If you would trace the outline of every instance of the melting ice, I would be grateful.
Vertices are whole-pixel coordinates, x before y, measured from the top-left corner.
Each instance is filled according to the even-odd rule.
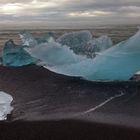
[[[138,60],[140,59],[140,30],[133,36],[129,39],[125,41],[121,42],[116,45],[112,46],[112,40],[107,36],[102,36],[98,38],[94,38],[89,31],[80,31],[78,32],[66,33],[55,40],[52,36],[46,38],[46,41],[42,41],[38,42],[36,38],[35,40],[32,35],[26,32],[21,33],[20,36],[23,42],[18,49],[11,41],[6,43],[3,52],[3,64],[10,66],[20,66],[30,64],[35,60],[32,58],[42,61],[46,68],[54,72],[66,75],[73,76],[79,76],[84,78],[88,80],[129,80],[134,74],[140,70],[140,64]],[[23,45],[29,45],[26,47]]]
[[[13,100],[12,96],[2,91],[0,91],[0,120],[6,120],[7,119],[7,115],[10,114],[13,109],[13,107],[11,107],[11,103]]]

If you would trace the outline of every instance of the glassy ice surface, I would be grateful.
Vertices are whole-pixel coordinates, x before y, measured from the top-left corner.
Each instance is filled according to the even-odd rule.
[[[15,43],[11,40],[10,40],[6,42],[2,52],[2,61],[3,65],[8,66],[14,66],[16,67],[30,64],[34,63],[36,60],[36,59],[30,56],[23,48],[27,46],[18,45],[20,46],[13,44]]]
[[[13,100],[12,96],[2,91],[0,91],[0,120],[6,120],[7,119],[7,115],[10,114],[13,109],[13,106],[12,108],[11,103]]]
[[[85,59],[81,58],[77,61],[73,61],[74,59],[75,54],[64,46],[63,47],[55,48],[55,47],[48,52],[46,47],[42,48],[45,49],[39,48],[35,52],[34,47],[27,51],[33,56],[41,60],[46,63],[47,68],[57,73],[59,73],[72,76],[80,76],[88,80],[129,80],[134,74],[140,70],[140,64],[138,60],[140,59],[140,32],[139,30],[136,34],[126,41],[124,41],[104,51],[99,55],[98,55],[93,59]],[[61,64],[59,61],[55,61],[55,63],[50,59],[47,58],[46,55],[55,54],[56,48],[58,53],[60,51],[65,53],[59,53],[56,55],[54,55],[53,60],[57,59],[61,60]],[[40,53],[38,55],[37,51],[38,52]],[[47,65],[48,64],[53,64],[51,65]]]

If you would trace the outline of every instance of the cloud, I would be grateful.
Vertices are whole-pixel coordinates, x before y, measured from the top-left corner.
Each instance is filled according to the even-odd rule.
[[[115,0],[117,1],[111,0],[88,0],[84,1],[80,0],[31,0],[1,0],[0,7],[0,17],[2,17],[0,22],[3,22],[3,20],[7,21],[7,20],[15,22],[20,21],[39,21],[55,23],[63,23],[65,24],[70,22],[73,23],[77,23],[77,22],[82,24],[90,22],[91,24],[106,23],[104,24],[115,23],[128,23],[135,22],[140,22],[140,14],[139,16],[140,10],[140,1],[138,0]]]

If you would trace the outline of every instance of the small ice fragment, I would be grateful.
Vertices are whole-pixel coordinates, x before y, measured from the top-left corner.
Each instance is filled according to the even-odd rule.
[[[7,119],[7,115],[10,114],[13,109],[13,106],[12,108],[11,103],[13,100],[12,96],[2,91],[0,91],[0,120],[6,120]]]

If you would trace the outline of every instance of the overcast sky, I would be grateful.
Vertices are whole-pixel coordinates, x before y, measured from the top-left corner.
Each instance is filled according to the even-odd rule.
[[[53,25],[57,26],[58,25],[62,26],[69,25],[88,25],[109,24],[115,24],[140,23],[140,0],[0,0],[0,23],[6,24],[23,23],[40,23],[49,25]]]

